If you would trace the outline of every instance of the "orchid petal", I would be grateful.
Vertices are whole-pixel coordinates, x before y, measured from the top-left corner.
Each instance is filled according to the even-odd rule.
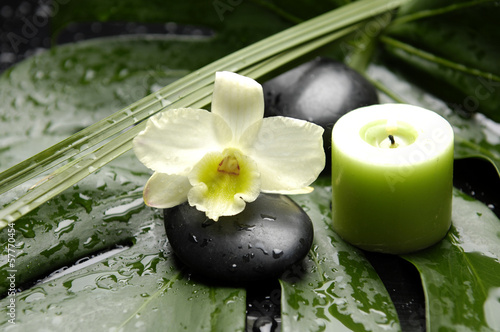
[[[187,177],[185,176],[173,175],[169,175],[162,173],[155,172],[147,182],[143,192],[144,202],[149,206],[159,208],[168,208],[173,207],[187,201],[187,196],[188,192],[192,187]]]
[[[228,124],[233,131],[233,138],[236,142],[249,125],[263,118],[264,110],[264,100],[262,86],[252,79],[230,72],[217,72],[215,80],[212,102],[212,113],[220,115]]]
[[[257,166],[251,159],[245,156],[235,149],[227,149],[221,153],[217,152],[209,153],[203,157],[201,161],[194,167],[188,177],[193,187],[188,194],[188,200],[191,206],[195,206],[198,210],[206,212],[207,217],[217,221],[220,216],[225,216],[234,215],[240,212],[245,208],[246,202],[252,202],[257,198],[260,192],[260,181]]]
[[[221,117],[204,110],[196,109],[177,109],[164,111],[157,115],[151,117],[148,121],[145,129],[133,140],[134,152],[141,162],[150,169],[160,173],[186,175],[197,162],[209,151],[219,150],[231,140],[232,136],[231,130]]]
[[[264,118],[256,139],[252,139],[252,145],[244,147],[243,152],[250,156],[257,164],[261,175],[261,188],[262,192],[279,193],[304,193],[309,192],[307,188],[318,176],[325,166],[325,156],[322,135],[324,130],[319,126],[306,121],[283,117]]]
[[[272,194],[292,195],[305,194],[306,194],[310,193],[314,191],[314,188],[310,186],[306,187],[297,189],[289,190],[262,190],[262,192]]]

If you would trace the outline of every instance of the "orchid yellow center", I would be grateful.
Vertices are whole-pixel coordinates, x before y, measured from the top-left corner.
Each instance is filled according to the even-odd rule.
[[[251,184],[252,178],[251,173],[252,167],[248,165],[248,160],[239,150],[233,149],[227,149],[220,153],[208,153],[202,160],[198,174],[198,180],[206,185],[208,190],[207,196],[219,200],[232,200],[234,195],[240,192],[244,192]]]
[[[260,191],[260,176],[256,164],[249,158],[243,154],[238,149],[228,148],[222,152],[215,152],[207,153],[193,169],[188,178],[193,186],[193,188],[188,195],[189,203],[196,206],[203,211],[213,211],[217,214],[222,215],[231,215],[224,212],[227,211],[234,214],[240,211],[244,208],[245,202],[250,202],[256,199]]]

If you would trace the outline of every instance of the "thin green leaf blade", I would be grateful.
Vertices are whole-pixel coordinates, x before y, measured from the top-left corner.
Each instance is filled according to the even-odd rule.
[[[400,331],[397,314],[389,295],[380,279],[361,251],[344,242],[332,229],[330,204],[331,200],[331,188],[325,181],[315,186],[315,191],[311,194],[291,197],[305,209],[313,221],[315,230],[315,235],[313,246],[308,256],[302,264],[293,267],[281,277],[282,299],[282,330],[286,332],[301,331]]]
[[[496,331],[500,329],[500,320],[498,316],[500,305],[500,221],[488,207],[456,190],[454,194],[453,203],[452,227],[446,237],[435,246],[418,253],[402,256],[414,264],[421,274],[426,299],[427,331],[457,330],[466,331]]]

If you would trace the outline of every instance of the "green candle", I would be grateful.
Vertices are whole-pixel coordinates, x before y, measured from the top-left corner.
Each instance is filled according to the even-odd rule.
[[[401,104],[384,104],[365,107],[349,112],[337,121],[332,131],[332,217],[334,230],[349,243],[366,250],[397,254],[415,251],[428,247],[442,239],[450,227],[451,219],[453,161],[453,129],[447,121],[436,113],[416,106]]]

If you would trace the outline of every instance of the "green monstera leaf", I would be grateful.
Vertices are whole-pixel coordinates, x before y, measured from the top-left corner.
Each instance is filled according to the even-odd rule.
[[[500,308],[500,220],[484,205],[457,191],[454,195],[453,226],[446,238],[437,245],[420,253],[404,257],[415,265],[421,273],[424,287],[427,297],[426,303],[428,320],[427,325],[429,330],[445,329],[456,330],[460,329],[469,331],[486,330],[497,331],[500,327],[500,321],[497,316]],[[459,293],[463,294],[458,302],[456,297]]]
[[[336,57],[361,70],[378,87],[381,102],[401,101],[432,109],[447,118],[456,130],[455,158],[480,157],[500,170],[500,126],[498,122],[498,49],[493,46],[498,36],[497,28],[486,29],[498,17],[498,6],[493,1],[402,1],[389,5],[384,1],[360,1],[344,6],[343,2],[225,1],[152,2],[149,6],[130,0],[114,1],[59,2],[52,19],[54,31],[60,31],[69,23],[100,21],[125,21],[161,24],[173,22],[205,31],[188,37],[168,34],[111,37],[58,46],[8,69],[0,78],[0,167],[1,171],[46,149],[0,182],[1,202],[4,212],[10,203],[27,193],[40,192],[36,200],[21,206],[19,215],[6,213],[16,219],[0,232],[2,255],[0,259],[0,326],[6,330],[93,330],[244,331],[252,328],[246,322],[247,289],[214,285],[191,275],[175,258],[166,239],[161,212],[143,205],[141,189],[150,175],[129,150],[128,140],[141,128],[141,120],[165,107],[208,106],[211,89],[211,74],[218,68],[239,71],[262,81],[285,65],[331,42],[318,53]],[[330,178],[319,179],[312,194],[293,197],[311,216],[315,229],[315,241],[307,258],[284,273],[280,280],[281,331],[370,331],[407,329],[411,324],[401,322],[389,292],[363,252],[342,241],[331,229]],[[418,269],[425,294],[427,330],[498,330],[500,252],[500,221],[489,208],[455,190],[453,205],[453,225],[447,237],[434,247],[404,257]],[[325,22],[327,39],[319,31],[312,42],[295,40],[312,32],[298,32],[287,39],[276,38],[271,48],[263,42],[251,57],[241,52],[227,59],[223,56],[337,7],[341,8]],[[62,174],[70,174],[55,187],[50,184]],[[486,27],[483,34],[473,34],[474,27]],[[26,167],[28,176],[15,178]],[[72,172],[83,166],[85,173]],[[402,3],[398,13],[391,12]]]
[[[16,254],[15,267],[2,266],[2,294],[11,286],[8,277],[12,272],[16,277],[16,284],[33,285],[16,295],[16,325],[8,323],[9,296],[2,300],[2,327],[24,330],[36,330],[41,326],[52,331],[65,330],[80,331],[108,329],[143,331],[160,330],[167,327],[172,330],[221,331],[244,331],[246,299],[244,289],[211,286],[191,280],[189,273],[178,264],[167,243],[161,212],[144,206],[142,199],[142,185],[149,175],[133,154],[129,153],[101,170],[94,177],[89,177],[17,222],[13,229],[16,234]],[[3,232],[2,243],[8,243],[8,232]]]

